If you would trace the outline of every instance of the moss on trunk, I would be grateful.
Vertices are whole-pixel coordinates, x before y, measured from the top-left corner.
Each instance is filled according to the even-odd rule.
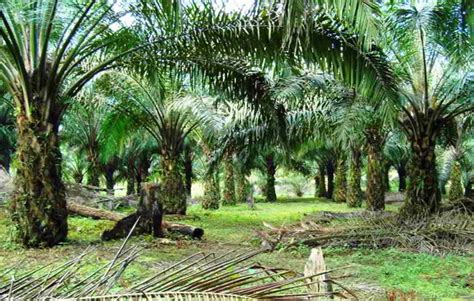
[[[87,176],[87,184],[92,186],[99,187],[100,183],[100,165],[98,157],[98,155],[94,149],[90,149],[88,152],[88,158],[89,166]]]
[[[377,128],[373,128],[368,130],[367,140],[368,138],[367,152],[368,156],[366,201],[368,210],[375,211],[384,210],[385,206],[384,198],[385,194],[385,186],[383,152],[383,138]]]
[[[345,202],[346,200],[347,187],[346,168],[346,162],[343,158],[339,159],[338,158],[336,171],[335,184],[334,201],[339,202]]]
[[[184,185],[183,176],[179,164],[179,157],[175,157],[167,156],[166,153],[161,158],[161,184],[160,182],[162,196],[161,197],[163,204],[163,209],[166,214],[186,214],[186,204],[187,194]]]
[[[219,208],[220,194],[219,182],[217,178],[217,175],[207,175],[204,180],[204,195],[201,203],[203,208],[206,209],[214,209],[214,210]]]
[[[410,219],[419,220],[423,219],[439,210],[441,201],[441,196],[438,185],[438,176],[436,168],[435,146],[434,135],[430,135],[416,139],[411,139],[411,146],[412,152],[409,166],[408,168],[409,180],[407,188],[407,195],[406,200],[400,211],[400,218],[403,220]]]
[[[275,188],[275,179],[276,167],[274,161],[273,155],[269,155],[265,157],[266,163],[266,180],[265,193],[266,201],[269,202],[276,202],[277,198]]]
[[[451,173],[449,181],[450,183],[448,194],[448,200],[452,202],[457,200],[463,197],[463,192],[462,177],[461,166],[459,162],[455,162]]]
[[[347,198],[347,203],[349,207],[360,207],[362,204],[361,178],[361,151],[358,149],[353,149],[351,152],[351,157],[350,164],[348,181]]]
[[[15,191],[11,202],[12,218],[17,230],[16,233],[19,240],[25,247],[47,247],[55,245],[65,240],[68,228],[67,223],[67,214],[64,185],[61,180],[61,158],[56,125],[39,121],[34,123],[27,121],[26,117],[20,114],[17,119],[18,136],[17,155],[18,160],[15,181]]]
[[[234,174],[234,170],[232,156],[229,155],[228,154],[224,160],[225,179],[224,184],[224,191],[222,203],[224,205],[235,205],[236,203],[235,187]]]

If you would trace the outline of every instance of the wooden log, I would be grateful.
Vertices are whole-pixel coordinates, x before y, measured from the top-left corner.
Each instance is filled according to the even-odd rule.
[[[119,221],[124,217],[121,215],[114,212],[85,206],[68,200],[67,205],[68,212],[76,215],[93,218],[94,219],[102,219],[114,221]]]
[[[312,275],[316,275],[321,273],[327,271],[323,254],[321,247],[316,247],[318,248],[313,248],[304,268],[304,276],[308,277]],[[332,287],[329,274],[326,273],[307,279],[307,282],[312,284],[308,284],[308,289],[309,293],[332,293]],[[310,283],[315,281],[320,281],[315,283]]]
[[[194,227],[189,225],[173,223],[165,222],[163,222],[163,228],[171,232],[176,232],[184,235],[189,236],[195,239],[201,239],[204,234],[204,230],[202,228]]]

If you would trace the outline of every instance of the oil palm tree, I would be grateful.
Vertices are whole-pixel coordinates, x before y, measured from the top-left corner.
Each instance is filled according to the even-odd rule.
[[[409,140],[411,151],[409,171],[410,179],[407,189],[407,199],[400,213],[403,219],[423,218],[437,211],[440,206],[441,196],[438,184],[438,173],[436,169],[436,159],[435,148],[443,128],[459,115],[474,111],[472,59],[473,53],[463,8],[463,3],[459,1],[422,2],[415,5],[392,5],[388,11],[386,48],[394,64],[395,71],[402,78],[400,102],[396,103],[403,114],[401,125]]]
[[[133,39],[123,39],[125,31],[120,30],[113,33],[110,27],[112,23],[116,23],[110,4],[94,0],[76,6],[67,1],[50,0],[46,1],[3,1],[0,14],[0,78],[14,101],[18,134],[16,189],[12,202],[13,219],[16,226],[19,240],[27,247],[52,246],[65,239],[67,232],[67,215],[64,188],[61,178],[61,155],[59,149],[58,132],[62,117],[69,105],[70,101],[87,82],[100,72],[112,67],[124,49],[112,45],[128,45]],[[114,43],[121,40],[119,44]]]

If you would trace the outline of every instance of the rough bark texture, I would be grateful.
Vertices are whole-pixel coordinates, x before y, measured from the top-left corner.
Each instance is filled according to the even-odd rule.
[[[333,198],[334,188],[334,174],[335,170],[334,163],[331,161],[330,161],[326,164],[327,184],[327,189],[326,196],[328,199],[332,199]]]
[[[383,138],[377,129],[369,129],[367,137],[368,142],[367,149],[368,159],[366,201],[368,210],[375,211],[384,210],[385,206],[384,198],[385,192],[383,157]]]
[[[225,173],[224,190],[222,204],[225,205],[235,205],[236,203],[235,186],[234,176],[234,172],[232,156],[227,156],[224,160],[224,169]]]
[[[348,181],[347,198],[347,203],[349,207],[360,207],[362,204],[361,178],[361,151],[358,149],[353,149],[351,152],[351,157],[350,164]]]
[[[463,197],[463,193],[462,176],[461,167],[459,163],[460,162],[455,162],[450,177],[449,181],[450,183],[448,194],[448,198],[450,202],[453,202],[458,200]]]
[[[137,235],[146,233],[151,234],[155,237],[163,237],[162,223],[163,211],[162,203],[159,199],[161,189],[159,185],[154,183],[144,183],[142,187],[140,199],[137,210],[137,212],[124,218],[117,222],[113,229],[104,231],[102,235],[102,240],[109,240],[126,237],[137,220],[139,219],[138,223],[132,235]]]
[[[407,173],[406,169],[404,165],[402,165],[397,168],[397,170],[399,181],[399,186],[398,188],[399,192],[404,192],[406,189],[406,181]]]
[[[183,215],[186,214],[186,204],[187,194],[184,185],[183,176],[181,172],[179,167],[178,158],[171,158],[166,156],[162,156],[161,165],[162,163],[162,178],[161,180],[163,209],[165,213],[170,214],[179,214]]]
[[[67,208],[69,213],[81,216],[88,217],[95,219],[101,219],[114,221],[119,222],[123,217],[123,216],[114,212],[100,209],[87,206],[74,202],[68,201],[67,204]]]
[[[412,151],[410,163],[408,170],[409,174],[409,182],[407,188],[407,196],[404,204],[400,211],[400,216],[401,220],[421,220],[438,211],[440,207],[441,199],[441,194],[438,185],[438,176],[436,168],[435,145],[434,135],[427,136],[423,136],[416,139],[411,139],[411,147]]]
[[[107,165],[104,174],[106,180],[106,184],[107,194],[114,196],[114,191],[115,181],[114,176],[115,168],[107,167]]]
[[[27,121],[26,117],[20,114],[17,118],[18,137],[17,146],[17,158],[18,162],[15,180],[15,190],[12,202],[12,218],[17,230],[18,239],[27,247],[43,247],[52,246],[64,241],[67,235],[67,212],[64,186],[61,180],[61,153],[60,153],[57,133],[58,125],[39,121],[34,123]]]
[[[338,159],[337,164],[335,183],[334,201],[339,202],[345,202],[346,200],[347,187],[346,168],[346,163],[344,159]]]
[[[326,188],[326,177],[325,168],[320,167],[318,173],[318,174],[315,178],[316,189],[315,193],[317,197],[325,197],[327,193]]]
[[[207,175],[204,181],[204,195],[202,201],[202,207],[205,209],[218,209],[219,207],[220,195],[219,183],[215,175]]]
[[[237,170],[235,181],[236,179],[236,202],[239,203],[243,203],[247,202],[250,193],[251,187],[250,189],[250,184],[246,177],[246,176],[242,170],[236,169],[236,172]]]
[[[100,166],[99,162],[98,155],[94,149],[90,149],[88,152],[88,156],[89,166],[87,177],[87,184],[89,185],[98,187],[100,184]]]
[[[265,158],[266,162],[266,180],[265,193],[266,201],[269,202],[276,202],[277,198],[275,188],[275,179],[276,167],[274,161],[273,155],[269,155]]]
[[[390,167],[391,167],[390,163],[386,162],[383,165],[383,172],[384,190],[386,192],[390,192],[390,182],[389,175]]]

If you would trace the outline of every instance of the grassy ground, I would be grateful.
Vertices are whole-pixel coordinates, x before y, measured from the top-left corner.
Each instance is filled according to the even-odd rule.
[[[306,214],[318,211],[351,211],[344,205],[311,198],[279,200],[276,204],[257,203],[255,209],[250,209],[246,204],[222,208],[216,211],[204,211],[197,205],[191,206],[187,216],[179,221],[202,227],[206,232],[204,241],[183,240],[163,242],[148,236],[134,237],[131,242],[143,246],[144,250],[140,258],[127,270],[122,285],[126,285],[132,279],[145,276],[164,265],[199,251],[222,252],[238,248],[258,248],[259,243],[254,234],[254,229],[261,229],[264,221],[278,226],[299,221]],[[394,249],[378,250],[357,250],[341,248],[329,248],[324,251],[329,268],[349,266],[343,273],[352,275],[343,282],[356,290],[382,295],[383,289],[417,293],[425,297],[462,298],[474,298],[472,289],[474,270],[471,257],[449,256],[443,258],[424,254],[418,254]],[[103,243],[99,238],[102,231],[114,224],[112,222],[91,220],[86,218],[71,217],[69,223],[69,240],[64,245],[45,250],[24,250],[10,240],[11,228],[6,213],[2,212],[0,216],[0,267],[9,266],[14,262],[23,261],[25,265],[35,266],[52,261],[60,262],[79,253],[89,245],[95,246],[94,255],[88,263],[91,269],[111,259],[120,241]],[[260,255],[257,259],[261,264],[286,268],[302,271],[304,264],[309,253],[309,249],[301,247],[289,250]],[[396,205],[390,205],[388,210],[397,210]]]

